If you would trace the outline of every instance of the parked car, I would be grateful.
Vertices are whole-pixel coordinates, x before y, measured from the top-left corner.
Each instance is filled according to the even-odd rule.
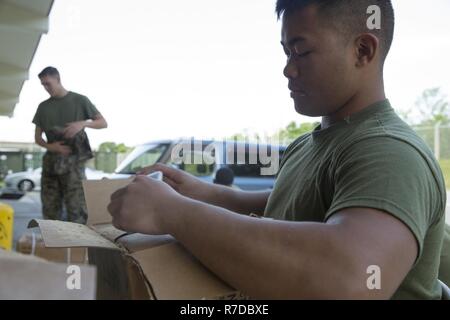
[[[5,184],[6,188],[13,190],[25,191],[40,190],[41,186],[41,178],[42,168],[37,168],[37,169],[26,171],[9,174],[5,177]],[[94,180],[98,180],[107,177],[107,178],[111,175],[102,171],[94,170],[87,167],[85,172],[87,179]]]
[[[261,190],[273,188],[276,172],[266,175],[262,173],[275,163],[267,163],[268,157],[276,163],[276,169],[286,148],[281,146],[229,141],[223,141],[177,140],[151,141],[136,147],[117,168],[111,178],[125,178],[134,174],[141,169],[159,162],[169,164],[186,171],[205,181],[219,183],[225,176],[228,183],[230,179],[228,172],[226,176],[221,168],[227,167],[231,169],[233,176],[231,180],[233,185],[243,190]]]

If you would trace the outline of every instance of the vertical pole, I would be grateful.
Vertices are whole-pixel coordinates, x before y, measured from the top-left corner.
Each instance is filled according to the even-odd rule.
[[[434,153],[437,160],[440,160],[440,128],[441,122],[439,122],[435,125],[434,130]]]

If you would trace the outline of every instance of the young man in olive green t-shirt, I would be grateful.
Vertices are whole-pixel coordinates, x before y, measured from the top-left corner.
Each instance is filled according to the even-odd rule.
[[[273,191],[251,193],[204,183],[181,171],[159,164],[143,171],[163,170],[165,183],[138,176],[131,185],[114,193],[108,208],[115,226],[128,231],[155,234],[171,234],[206,266],[229,284],[254,298],[303,299],[441,299],[442,293],[438,280],[439,262],[443,237],[446,194],[442,174],[432,153],[411,129],[397,117],[384,93],[383,66],[393,38],[394,13],[390,0],[278,0],[276,10],[282,21],[281,43],[287,57],[285,72],[297,113],[322,118],[321,125],[312,133],[298,138],[286,151]],[[258,219],[244,214],[257,213],[273,219]],[[366,12],[374,12],[374,3],[381,22]],[[254,47],[254,55],[258,54],[260,47]],[[274,106],[274,113],[284,106]]]
[[[42,166],[41,193],[43,216],[47,219],[61,219],[63,202],[66,208],[68,221],[86,224],[87,218],[87,211],[82,186],[82,181],[85,177],[85,161],[93,156],[87,135],[83,128],[103,129],[107,127],[106,121],[87,97],[68,91],[62,86],[58,69],[51,67],[47,67],[39,75],[42,84],[51,97],[40,104],[32,121],[36,125],[35,136],[35,143],[47,149]],[[43,132],[46,136],[46,142],[42,137]]]

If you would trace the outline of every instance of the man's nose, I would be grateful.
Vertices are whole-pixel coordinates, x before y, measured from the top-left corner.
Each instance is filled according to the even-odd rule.
[[[289,59],[283,71],[284,76],[289,79],[294,79],[298,77],[299,75],[299,71],[297,66]]]

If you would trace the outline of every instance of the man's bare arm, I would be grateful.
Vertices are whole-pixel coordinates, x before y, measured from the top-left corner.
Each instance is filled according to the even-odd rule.
[[[186,197],[224,208],[242,214],[248,214],[252,213],[262,215],[265,209],[271,191],[248,192],[234,189],[229,187],[205,182],[197,178],[186,172],[161,163],[158,163],[142,170],[139,174],[146,175],[152,172],[159,171],[163,172],[163,180],[180,194]]]
[[[104,117],[100,114],[97,114],[92,121],[85,121],[85,128],[100,129],[107,128],[108,126],[107,122]]]
[[[363,208],[346,209],[336,213],[325,223],[281,221],[250,217],[182,196],[165,184],[139,175],[130,185],[113,194],[108,209],[112,216],[114,225],[122,230],[153,234],[171,234],[178,240],[204,264],[228,283],[254,298],[285,299],[386,299],[392,296],[411,268],[417,256],[418,251],[416,239],[405,224],[391,215],[378,210]],[[374,264],[381,269],[381,290],[371,290],[367,289],[368,268]]]
[[[42,134],[43,132],[41,128],[37,126],[35,128],[35,143],[44,148],[48,149],[48,145],[46,141],[42,138]]]
[[[269,197],[271,193],[271,190],[261,191],[256,191],[252,192],[233,189],[229,187],[218,185],[211,185],[211,190],[212,190],[210,198],[206,202],[219,207],[225,208],[231,211],[243,214],[252,214],[263,215]]]
[[[191,202],[179,212],[178,218],[166,219],[167,230],[207,266],[230,284],[256,298],[283,299],[387,299],[392,296],[414,263],[418,251],[416,241],[410,230],[400,221],[388,214],[372,209],[360,208],[348,209],[334,215],[328,223],[314,223],[275,221],[241,216],[202,204]],[[367,286],[368,268],[373,265],[379,266],[381,271],[381,290],[369,290]]]
[[[67,124],[64,130],[64,136],[67,138],[71,138],[73,137],[79,132],[85,128],[100,129],[107,128],[107,125],[108,126],[106,121],[101,114],[96,115],[93,120],[87,120],[72,122]]]

